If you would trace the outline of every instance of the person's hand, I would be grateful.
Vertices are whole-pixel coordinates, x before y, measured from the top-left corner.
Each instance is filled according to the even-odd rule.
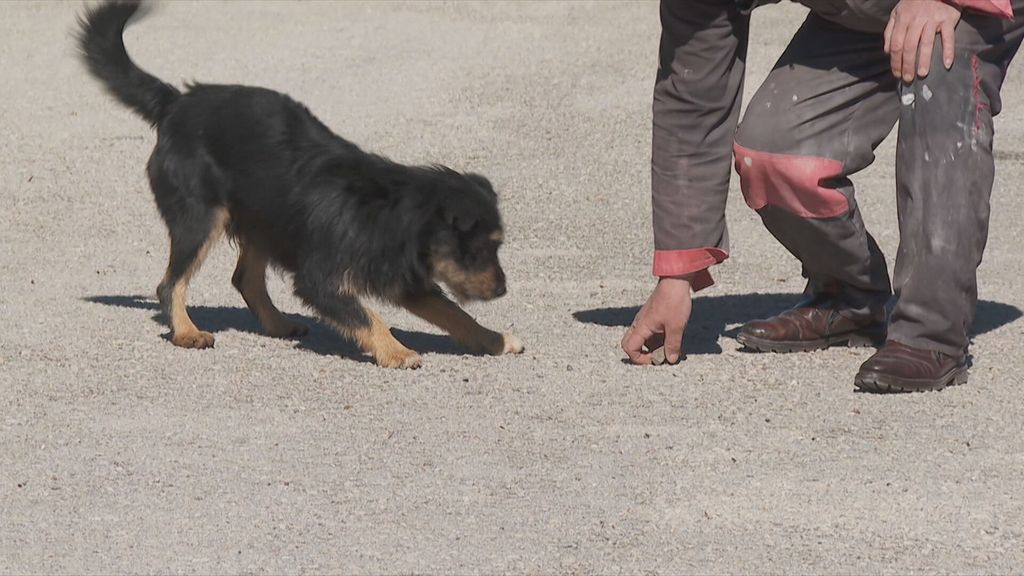
[[[891,13],[884,35],[884,51],[890,55],[892,74],[908,83],[914,80],[915,76],[925,77],[929,74],[932,53],[936,35],[940,35],[943,54],[943,63],[947,69],[951,68],[954,59],[955,29],[961,17],[960,9],[940,0],[901,0]]]
[[[632,324],[621,341],[621,346],[633,364],[652,364],[652,351],[663,345],[667,364],[673,364],[679,361],[681,353],[681,343],[684,330],[690,316],[692,307],[689,277],[668,277],[660,279],[652,294],[637,314]],[[642,351],[645,346],[647,351]]]

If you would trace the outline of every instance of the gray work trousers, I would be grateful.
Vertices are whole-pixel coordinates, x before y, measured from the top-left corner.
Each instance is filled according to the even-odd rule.
[[[811,292],[838,291],[852,308],[877,308],[893,294],[883,253],[863,225],[850,176],[873,163],[875,149],[899,120],[896,182],[900,239],[893,282],[898,300],[890,318],[888,339],[957,356],[965,355],[977,300],[976,274],[987,239],[990,196],[994,175],[992,118],[1001,110],[999,92],[1005,73],[1024,36],[1024,0],[1014,0],[1015,19],[965,11],[956,31],[956,58],[951,70],[944,69],[938,38],[929,75],[906,85],[893,77],[881,34],[895,0],[843,0],[858,10],[837,10],[837,0],[804,0],[812,10],[762,86],[757,91],[737,129],[750,12],[735,0],[663,0],[661,7],[663,29],[658,80],[655,87],[652,171],[656,276],[698,273],[696,289],[711,282],[705,269],[728,256],[728,236],[724,217],[730,167],[733,157],[746,203],[758,212],[769,231],[800,261]]]

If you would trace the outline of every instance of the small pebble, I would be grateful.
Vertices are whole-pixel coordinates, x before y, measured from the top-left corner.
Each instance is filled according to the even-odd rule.
[[[659,366],[666,363],[666,357],[664,348],[663,346],[657,348],[651,352],[652,365]]]

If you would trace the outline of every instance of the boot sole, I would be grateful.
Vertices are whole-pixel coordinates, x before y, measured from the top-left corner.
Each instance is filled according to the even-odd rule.
[[[817,351],[840,345],[845,345],[852,348],[871,347],[878,347],[885,343],[885,329],[872,329],[836,335],[821,339],[804,341],[783,341],[762,339],[743,333],[737,335],[736,340],[745,347],[758,352],[787,353]]]
[[[964,365],[956,368],[947,374],[936,379],[909,379],[873,372],[859,373],[855,378],[855,386],[862,391],[874,393],[905,393],[935,391],[942,390],[947,387],[966,384],[968,379],[968,367]]]

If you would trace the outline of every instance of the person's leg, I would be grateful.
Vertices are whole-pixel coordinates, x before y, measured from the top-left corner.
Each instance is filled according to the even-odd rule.
[[[890,320],[889,345],[864,364],[855,382],[861,388],[880,391],[934,389],[966,381],[966,353],[977,300],[977,272],[987,239],[990,197],[994,175],[992,118],[1001,110],[999,91],[1007,68],[1024,37],[1024,15],[1010,21],[966,12],[956,31],[956,57],[953,67],[946,71],[937,45],[928,76],[902,87],[897,162],[897,182],[900,240],[894,279],[898,298]],[[1016,14],[1024,14],[1024,2],[1014,2]]]
[[[802,263],[812,301],[797,308],[800,312],[749,324],[740,331],[739,340],[750,348],[775,351],[811,350],[851,340],[862,343],[865,331],[875,338],[884,327],[884,305],[891,292],[884,256],[863,224],[849,176],[872,164],[875,148],[891,130],[899,114],[895,80],[891,75],[881,35],[854,31],[831,22],[811,13],[747,108],[735,139],[736,167],[746,202],[759,213],[767,229]]]

